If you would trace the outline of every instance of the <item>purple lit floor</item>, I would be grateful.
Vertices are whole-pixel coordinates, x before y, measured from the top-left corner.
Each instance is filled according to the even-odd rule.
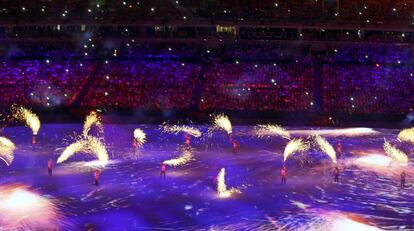
[[[81,134],[82,124],[61,124],[56,125],[42,125],[36,144],[32,147],[30,129],[23,127],[6,128],[3,133],[16,144],[15,160],[9,168],[2,164],[0,184],[21,183],[27,185],[55,203],[63,216],[60,224],[64,230],[77,230],[89,228],[97,230],[170,230],[176,229],[195,230],[356,230],[414,230],[414,176],[412,161],[407,168],[407,189],[399,189],[399,175],[401,167],[395,164],[387,165],[381,158],[376,160],[375,155],[384,155],[382,147],[385,137],[412,156],[412,147],[394,141],[399,130],[378,130],[380,134],[355,137],[339,136],[326,136],[327,140],[335,145],[339,140],[343,145],[344,156],[339,162],[343,169],[339,185],[333,182],[333,165],[327,157],[315,149],[307,154],[313,163],[300,167],[300,155],[287,160],[288,179],[286,185],[281,185],[279,176],[283,151],[287,141],[278,137],[259,139],[253,136],[252,127],[242,126],[234,128],[235,135],[241,144],[241,150],[236,155],[232,153],[224,133],[217,132],[212,137],[192,138],[195,160],[185,165],[174,168],[167,167],[167,179],[159,179],[160,162],[180,155],[176,145],[181,145],[184,139],[182,134],[177,135],[161,133],[158,126],[129,125],[105,125],[105,140],[112,161],[103,172],[100,187],[93,186],[93,175],[75,162],[93,160],[93,156],[77,154],[63,164],[55,167],[53,177],[48,177],[46,167],[49,157],[55,161],[65,146],[64,139],[75,132]],[[214,179],[222,167],[226,168],[226,182],[228,187],[238,187],[243,193],[226,199],[217,199]],[[139,154],[135,154],[131,144],[133,129],[139,127],[147,133],[148,141]],[[372,157],[364,161],[357,159],[365,156]],[[205,132],[208,127],[200,127]]]

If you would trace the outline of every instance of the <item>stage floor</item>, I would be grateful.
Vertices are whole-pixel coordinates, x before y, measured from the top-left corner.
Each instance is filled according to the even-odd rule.
[[[56,165],[52,177],[47,176],[47,162],[49,158],[56,160],[66,145],[65,141],[74,132],[81,134],[82,124],[42,124],[35,146],[31,144],[31,130],[25,127],[9,127],[2,133],[16,144],[15,159],[11,166],[1,165],[1,186],[18,183],[26,185],[55,204],[61,216],[57,224],[65,230],[77,230],[91,228],[98,230],[171,230],[175,229],[196,230],[333,230],[414,230],[414,174],[412,162],[405,168],[407,173],[407,189],[399,189],[399,176],[403,167],[386,159],[382,146],[385,138],[412,156],[414,147],[394,142],[399,130],[377,129],[378,133],[370,133],[363,136],[352,136],[346,133],[338,137],[334,130],[325,130],[321,133],[331,144],[342,143],[344,155],[338,162],[342,170],[338,185],[333,180],[333,164],[327,156],[314,149],[307,154],[294,156],[287,160],[288,184],[280,185],[280,169],[283,159],[283,150],[288,140],[277,137],[261,139],[254,136],[252,126],[234,126],[235,138],[242,144],[239,153],[233,155],[225,132],[216,132],[212,137],[192,138],[191,146],[195,149],[194,160],[185,165],[174,168],[167,166],[167,178],[160,179],[160,165],[163,161],[181,155],[178,146],[184,144],[184,135],[163,134],[158,126],[134,125],[105,125],[105,139],[111,161],[103,172],[100,186],[93,186],[93,175],[80,161],[94,160],[93,156],[82,154],[75,155],[63,164]],[[243,193],[224,199],[217,198],[215,179],[221,168],[226,168],[226,182],[228,187],[237,187]],[[135,128],[142,128],[147,134],[147,142],[140,152],[136,153],[132,145],[132,133]],[[320,128],[288,128],[296,136],[307,137]],[[301,159],[306,157],[313,162],[301,165]],[[204,132],[208,127],[200,127]]]

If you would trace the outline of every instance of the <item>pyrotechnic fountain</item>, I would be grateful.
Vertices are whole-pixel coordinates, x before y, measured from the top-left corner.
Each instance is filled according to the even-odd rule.
[[[401,131],[400,132],[398,135],[398,139],[405,142],[410,142],[408,143],[414,144],[414,126],[413,128],[405,129]]]
[[[241,191],[236,188],[233,188],[227,189],[227,186],[225,182],[225,168],[222,168],[219,173],[217,177],[217,196],[220,198],[226,198],[230,197],[234,194],[237,193],[241,193]]]
[[[276,124],[267,124],[265,125],[257,125],[255,128],[255,133],[259,139],[267,136],[280,136],[286,139],[290,139],[290,134],[287,130],[280,126]]]
[[[213,115],[213,122],[212,120],[213,126],[213,127],[217,129],[221,129],[225,131],[229,134],[232,134],[232,125],[228,117],[229,116],[227,116],[223,114]]]
[[[196,128],[184,125],[163,125],[163,132],[176,134],[180,132],[184,132],[192,136],[196,137],[200,137],[202,134],[200,130]]]
[[[38,116],[32,112],[32,111],[21,106],[12,106],[13,117],[18,120],[22,122],[27,126],[32,129],[33,138],[32,139],[32,143],[35,144],[36,142],[36,136],[38,133],[41,124]]]
[[[293,139],[289,141],[284,150],[284,157],[283,161],[285,162],[289,156],[290,156],[296,152],[302,152],[306,151],[310,148],[309,144],[305,142],[301,139]]]
[[[303,136],[307,136],[318,135],[326,137],[340,137],[338,136],[349,137],[369,136],[381,134],[381,132],[379,132],[371,128],[357,127],[359,128],[350,128],[330,129],[326,129],[304,130],[288,130],[291,135]]]
[[[395,161],[401,164],[402,165],[407,165],[408,161],[408,156],[402,151],[398,149],[387,141],[388,140],[384,140],[384,144],[383,146],[384,150],[387,154],[389,156]]]
[[[84,122],[83,131],[83,135],[84,137],[88,136],[92,126],[96,126],[98,130],[98,131],[101,135],[103,132],[103,126],[100,118],[96,112],[94,111],[92,111],[86,118]]]
[[[60,155],[56,163],[61,163],[65,161],[73,155],[80,152],[94,154],[98,160],[95,165],[97,165],[96,167],[102,168],[105,167],[109,160],[109,156],[104,143],[102,139],[97,137],[92,136],[88,134],[92,126],[94,125],[98,127],[100,134],[104,133],[103,132],[103,126],[98,115],[94,112],[91,112],[86,118],[83,128],[83,136],[76,136],[76,141],[65,148],[61,155]]]
[[[315,141],[317,145],[321,150],[323,152],[328,155],[331,159],[333,163],[336,163],[336,153],[333,147],[327,140],[322,137],[318,135],[315,136]]]
[[[187,163],[192,160],[193,160],[193,157],[191,148],[183,148],[182,153],[179,157],[172,159],[164,161],[163,163],[174,167],[186,164]]]
[[[138,128],[136,128],[133,133],[134,139],[134,141],[137,146],[138,147],[142,147],[146,141],[146,135],[144,131]]]
[[[99,162],[100,167],[105,167],[108,162],[109,159],[107,151],[105,146],[101,141],[100,139],[95,137],[89,136],[85,137],[87,138],[81,139],[73,143],[66,147],[60,156],[57,161],[57,163],[61,163],[65,161],[70,157],[76,153],[81,152],[94,154],[97,158]]]

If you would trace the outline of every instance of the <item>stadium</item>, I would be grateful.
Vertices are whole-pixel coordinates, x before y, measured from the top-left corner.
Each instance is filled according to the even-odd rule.
[[[414,1],[408,0],[279,0],[245,1],[209,0],[203,1],[133,0],[67,0],[2,0],[0,4],[0,194],[0,229],[9,230],[330,230],[414,230],[414,166],[412,160],[414,149]]]

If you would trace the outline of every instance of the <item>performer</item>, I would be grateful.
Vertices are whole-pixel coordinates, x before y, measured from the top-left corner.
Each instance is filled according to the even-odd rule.
[[[185,144],[186,146],[190,146],[191,138],[189,134],[185,133]]]
[[[137,154],[140,147],[139,143],[137,143],[139,142],[135,140],[137,139],[133,139],[133,144],[132,142],[134,149],[134,153]]]
[[[240,148],[240,143],[238,142],[234,139],[231,140],[232,147],[232,151],[234,154],[238,152]]]
[[[48,172],[49,176],[52,176],[53,164],[52,159],[49,159],[48,162],[47,166],[48,168]]]
[[[97,186],[99,186],[99,180],[101,175],[101,171],[100,169],[96,169],[94,172],[94,177],[95,179],[94,184]]]
[[[166,164],[164,163],[162,163],[161,167],[161,171],[160,176],[161,178],[165,178],[166,176]]]
[[[406,175],[405,171],[403,171],[400,176],[401,178],[400,186],[401,188],[405,188],[405,181]]]
[[[338,159],[341,159],[342,153],[342,145],[339,141],[336,146],[336,150]]]
[[[335,166],[334,173],[334,181],[338,183],[339,181],[339,172],[340,174],[339,167],[337,166]]]
[[[286,168],[284,164],[281,170],[281,184],[286,184]]]

